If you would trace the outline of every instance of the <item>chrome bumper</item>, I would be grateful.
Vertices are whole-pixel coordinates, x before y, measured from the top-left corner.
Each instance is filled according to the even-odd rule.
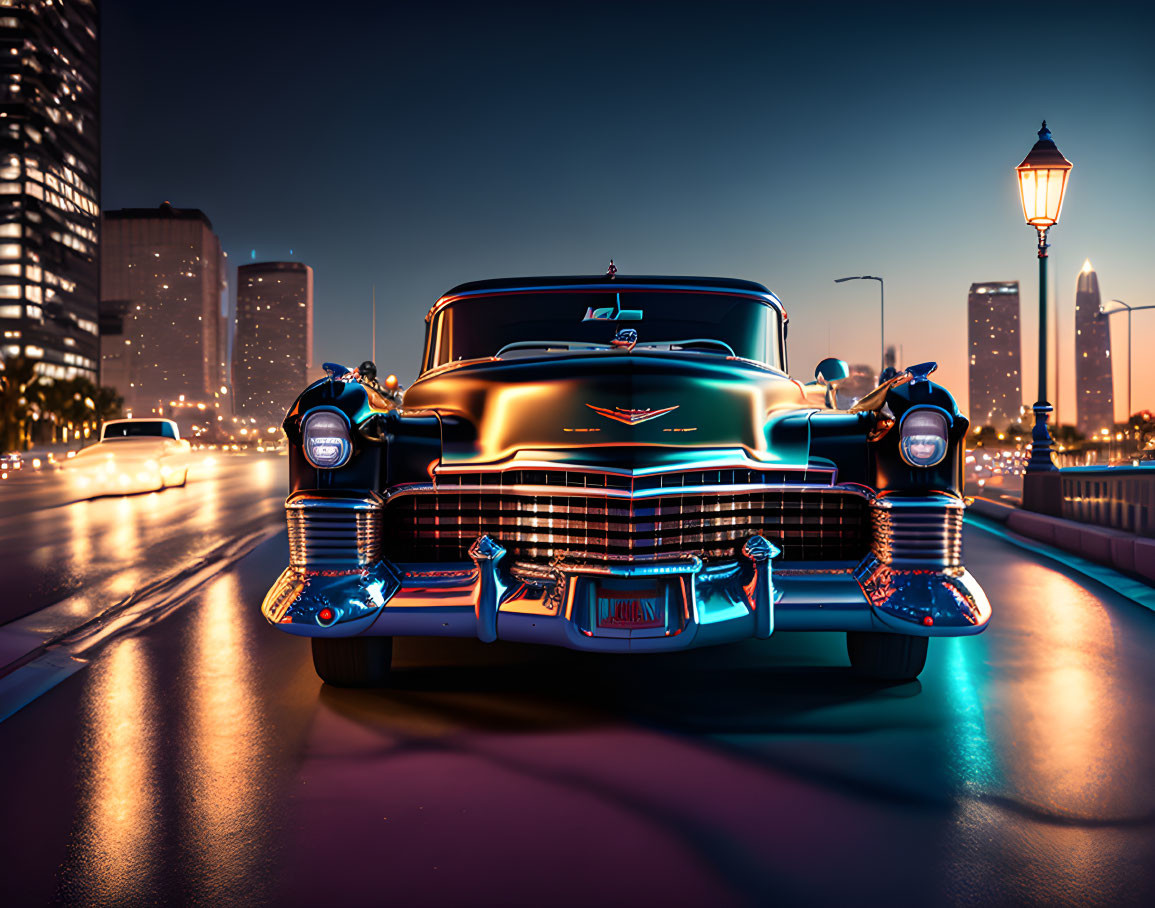
[[[990,606],[980,586],[963,567],[898,568],[871,556],[855,568],[774,564],[777,549],[759,535],[748,539],[737,561],[705,567],[699,558],[608,566],[559,563],[548,568],[508,563],[500,543],[483,535],[472,546],[470,563],[393,565],[385,559],[353,571],[316,570],[305,566],[287,567],[266,596],[261,611],[279,629],[302,636],[454,636],[548,644],[602,652],[647,652],[668,651],[769,636],[775,630],[885,631],[924,636],[959,636],[982,632],[990,618]],[[673,592],[666,627],[657,630],[615,632],[592,628],[581,603],[608,578],[656,578]]]

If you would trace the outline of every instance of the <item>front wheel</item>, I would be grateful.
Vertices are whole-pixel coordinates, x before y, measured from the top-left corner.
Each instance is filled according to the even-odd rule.
[[[884,680],[914,680],[925,667],[929,637],[889,633],[861,632],[847,632],[847,649],[852,667],[857,673],[866,677]]]
[[[393,638],[386,636],[326,638],[311,637],[313,662],[316,673],[325,683],[340,687],[377,687],[386,685],[390,674]]]

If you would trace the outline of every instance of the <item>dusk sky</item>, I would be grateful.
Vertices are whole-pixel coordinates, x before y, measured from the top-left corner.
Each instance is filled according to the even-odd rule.
[[[1029,150],[1044,117],[1074,168],[1061,221],[1051,232],[1052,278],[1062,333],[1062,420],[1073,421],[1073,307],[1077,272],[1088,257],[1098,272],[1103,296],[1153,305],[1155,190],[1155,12],[1141,3],[930,4],[722,3],[331,4],[206,0],[195,5],[107,0],[103,4],[103,205],[108,209],[160,204],[200,208],[210,217],[233,264],[293,257],[315,268],[315,359],[355,363],[369,356],[369,288],[377,286],[379,366],[410,382],[416,373],[425,312],[440,293],[461,281],[515,275],[601,273],[612,255],[622,273],[727,275],[760,281],[779,294],[790,314],[791,370],[804,380],[826,354],[874,364],[878,347],[878,286],[872,282],[832,283],[839,276],[872,273],[886,278],[888,341],[902,346],[905,363],[938,359],[941,379],[966,403],[966,297],[972,281],[1022,281],[1025,401],[1034,401],[1037,287],[1034,231],[1024,224],[1012,170]],[[1135,314],[1134,408],[1155,407],[1155,311]],[[1122,317],[1114,319],[1117,418],[1124,416],[1126,331]]]

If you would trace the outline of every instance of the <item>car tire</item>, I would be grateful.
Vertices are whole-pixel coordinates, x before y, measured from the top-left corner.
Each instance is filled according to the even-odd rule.
[[[311,639],[313,663],[316,673],[326,684],[339,687],[380,687],[387,683],[390,675],[393,638],[386,636],[323,638],[315,637]]]
[[[847,649],[851,664],[855,672],[865,677],[892,681],[914,680],[925,667],[929,637],[890,633],[860,632],[847,632]]]

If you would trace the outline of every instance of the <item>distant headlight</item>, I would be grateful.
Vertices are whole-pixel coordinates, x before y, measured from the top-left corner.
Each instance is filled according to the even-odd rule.
[[[342,416],[335,412],[326,410],[319,410],[311,413],[305,418],[303,426],[304,450],[306,458],[313,466],[323,469],[335,469],[347,463],[352,453],[352,444],[348,425]]]
[[[946,455],[948,447],[948,422],[945,414],[935,409],[923,408],[916,408],[907,412],[903,418],[900,427],[900,453],[906,463],[914,467],[928,468],[940,463]]]

